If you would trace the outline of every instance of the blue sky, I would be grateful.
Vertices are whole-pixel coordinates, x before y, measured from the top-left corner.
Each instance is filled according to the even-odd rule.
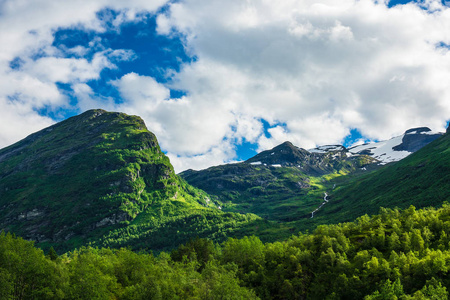
[[[0,5],[0,101],[0,148],[13,143],[33,132],[91,108],[99,108],[139,115],[144,119],[149,129],[156,134],[163,150],[168,154],[177,171],[189,168],[199,169],[222,163],[243,160],[288,140],[300,147],[309,148],[326,144],[342,144],[349,146],[355,142],[387,139],[415,126],[428,126],[436,131],[444,130],[450,117],[450,88],[447,83],[450,76],[450,9],[445,1],[428,0],[424,1],[325,0],[321,1],[290,0],[281,4],[258,0],[242,1],[196,0],[174,1],[157,0],[149,1],[81,0],[75,3],[48,0],[36,1],[21,1],[5,0]]]

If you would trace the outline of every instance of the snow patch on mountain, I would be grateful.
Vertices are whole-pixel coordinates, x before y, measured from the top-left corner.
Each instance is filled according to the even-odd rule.
[[[346,152],[346,156],[349,157],[356,155],[368,155],[380,161],[380,164],[385,164],[398,161],[406,157],[440,136],[443,134],[441,133],[432,131],[426,127],[420,127],[418,128],[413,128],[406,131],[403,135],[392,138],[389,140],[355,145],[347,149],[343,146],[339,145],[330,145],[320,146],[307,150],[311,153],[325,154],[331,152],[339,152],[341,151]]]
[[[389,140],[374,143],[370,143],[357,146],[348,149],[349,152],[353,154],[365,154],[370,156],[378,160],[383,164],[398,161],[408,156],[413,152],[403,151],[396,151],[392,148],[401,144],[403,139],[403,135],[401,136],[395,137]]]
[[[322,146],[319,146],[315,148],[306,150],[309,151],[311,153],[325,153],[337,151],[344,151],[346,148],[344,146],[340,145],[326,145]]]
[[[428,127],[420,127],[407,130],[403,135],[395,137],[389,140],[359,145],[348,148],[349,153],[356,154],[364,154],[369,155],[378,160],[383,164],[398,161],[406,157],[442,135],[443,133],[431,131]]]

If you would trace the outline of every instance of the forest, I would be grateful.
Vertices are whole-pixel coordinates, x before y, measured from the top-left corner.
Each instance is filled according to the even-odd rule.
[[[263,243],[258,237],[230,238],[219,245],[207,239],[196,238],[170,252],[151,253],[147,252],[136,253],[126,248],[117,249],[85,247],[59,255],[52,247],[46,254],[31,242],[4,232],[0,234],[0,299],[366,299],[448,299],[450,255],[450,205],[446,203],[440,208],[428,208],[417,210],[412,206],[404,210],[382,208],[378,215],[360,217],[354,222],[320,226],[311,233],[301,233],[281,242]]]

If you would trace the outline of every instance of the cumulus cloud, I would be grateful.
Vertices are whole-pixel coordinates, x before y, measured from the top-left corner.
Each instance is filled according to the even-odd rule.
[[[174,78],[174,87],[188,91],[190,107],[201,106],[205,98],[211,107],[211,113],[223,117],[217,121],[232,125],[240,115],[250,120],[266,119],[272,126],[268,131],[270,138],[263,134],[260,125],[244,132],[230,126],[227,133],[216,129],[219,125],[199,129],[191,128],[190,136],[194,137],[209,131],[210,138],[197,150],[214,147],[221,137],[234,136],[238,138],[248,136],[257,141],[260,151],[272,147],[285,140],[290,140],[299,146],[307,148],[319,144],[341,142],[352,128],[358,128],[363,135],[371,139],[387,139],[413,126],[429,126],[435,130],[442,130],[450,114],[449,88],[445,78],[450,78],[450,53],[448,47],[437,47],[450,44],[450,9],[437,1],[429,1],[388,8],[385,3],[366,0],[283,1],[283,3],[266,1],[216,1],[188,0],[172,4],[166,14],[158,16],[159,33],[170,35],[176,32],[184,34],[187,50],[199,59],[185,66]],[[191,117],[204,118],[204,113],[198,111]],[[178,153],[189,150],[179,144]],[[222,143],[227,146],[228,139],[224,139]]]
[[[29,132],[52,121],[34,112],[43,107],[58,108],[68,104],[67,96],[59,91],[56,83],[70,84],[79,109],[99,107],[141,115],[157,137],[178,171],[188,168],[200,168],[236,159],[236,144],[248,142],[257,144],[259,150],[264,150],[289,139],[299,147],[309,148],[319,144],[338,144],[355,128],[367,139],[387,139],[415,126],[428,126],[441,131],[450,115],[450,88],[447,82],[450,77],[450,9],[437,0],[414,2],[389,8],[384,1],[364,0],[293,0],[277,1],[255,0],[246,1],[192,0],[174,1],[157,16],[157,33],[168,38],[182,38],[186,53],[195,59],[172,70],[165,70],[167,78],[162,82],[155,78],[134,72],[122,75],[108,84],[120,94],[119,102],[107,95],[95,94],[87,81],[100,78],[102,70],[116,68],[116,62],[135,59],[134,52],[104,47],[101,40],[93,39],[89,48],[79,46],[68,49],[53,47],[53,32],[58,28],[72,27],[100,32],[113,31],[120,33],[120,25],[128,21],[140,22],[140,11],[157,11],[166,1],[133,0],[128,2],[104,0],[71,2],[44,0],[39,2],[10,0],[2,2],[0,23],[2,44],[0,52],[0,107],[16,107],[7,114],[0,110],[0,118],[28,118],[30,125]],[[1,126],[0,143],[15,135]],[[97,15],[106,6],[118,13]],[[184,91],[184,95],[177,98],[171,97],[171,90]],[[17,68],[12,68],[10,62],[18,57]],[[93,50],[92,58],[85,58]]]
[[[119,90],[125,100],[123,104],[118,105],[117,109],[126,112],[142,116],[146,122],[148,128],[156,134],[163,147],[171,152],[181,155],[196,155],[210,151],[214,146],[219,145],[228,132],[231,124],[234,120],[228,109],[224,108],[225,103],[218,103],[208,98],[195,97],[195,101],[190,97],[184,97],[177,99],[170,99],[170,90],[151,77],[131,73],[125,75],[119,80],[112,82]]]
[[[43,117],[36,114],[26,106],[12,102],[0,101],[1,120],[2,128],[0,138],[0,145],[8,145],[15,141],[19,138],[24,137],[23,132],[30,132],[30,128],[35,128],[40,129],[49,126],[55,122],[47,117]]]

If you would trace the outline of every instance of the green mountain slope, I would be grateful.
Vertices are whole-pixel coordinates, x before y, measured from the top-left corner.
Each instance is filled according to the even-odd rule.
[[[352,220],[361,215],[378,213],[380,207],[392,207],[407,208],[410,204],[419,207],[438,206],[446,201],[450,201],[450,134],[448,130],[446,134],[411,155],[396,163],[385,167],[377,171],[356,179],[349,180],[348,182],[338,183],[336,189],[331,192],[330,201],[317,216],[318,220],[329,222],[339,222]]]
[[[0,151],[0,229],[13,232],[25,238],[34,240],[42,247],[54,246],[58,249],[67,250],[90,242],[96,245],[127,246],[138,248],[161,249],[173,247],[196,236],[220,239],[254,222],[264,222],[256,216],[221,212],[207,194],[189,185],[175,174],[168,158],[161,152],[155,136],[148,131],[143,121],[139,117],[99,110],[91,110],[33,134],[21,141]]]
[[[309,218],[311,214],[323,201],[324,193],[328,188],[328,182],[331,178],[338,177],[351,173],[360,173],[362,167],[377,166],[372,164],[377,160],[365,155],[348,156],[344,148],[324,153],[312,153],[294,146],[288,141],[270,150],[265,151],[242,163],[224,165],[212,167],[205,170],[197,171],[189,170],[179,174],[191,184],[217,197],[223,204],[223,210],[235,212],[252,213],[269,220],[287,222],[302,219]]]

